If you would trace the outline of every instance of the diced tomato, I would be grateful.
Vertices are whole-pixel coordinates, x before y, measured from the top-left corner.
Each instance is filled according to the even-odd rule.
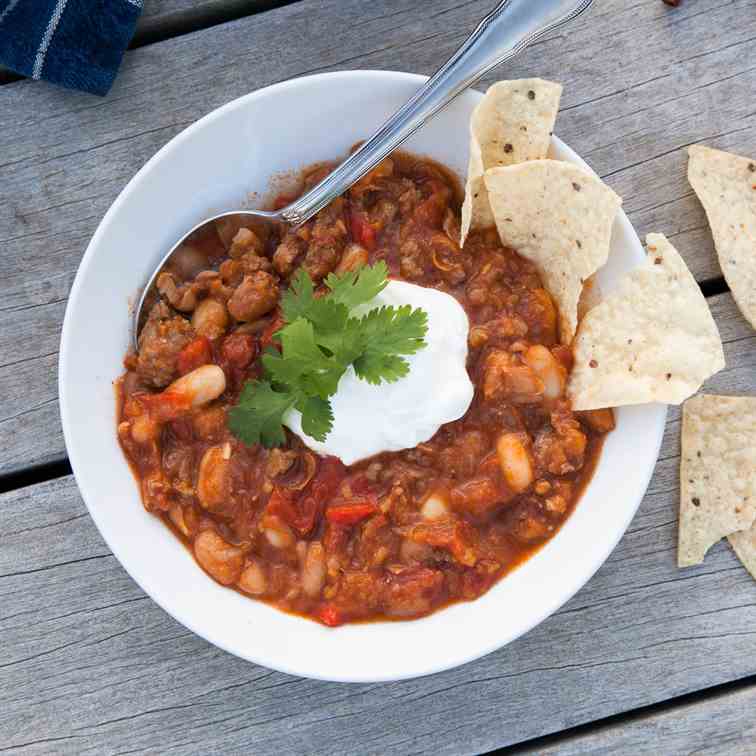
[[[345,469],[341,461],[334,457],[325,457],[321,462],[318,470],[313,478],[302,492],[293,492],[286,488],[275,487],[268,503],[268,511],[279,516],[302,536],[310,533],[321,516],[327,499],[333,495],[344,476]]]
[[[212,363],[212,350],[209,340],[205,337],[197,337],[183,348],[179,354],[177,360],[177,369],[180,374],[184,375],[201,366]]]
[[[319,621],[329,627],[335,627],[344,623],[344,620],[337,608],[330,604],[324,604],[316,611],[316,616]]]
[[[350,477],[344,481],[351,491],[351,493],[356,495],[367,494],[371,492],[372,485],[370,481],[364,473],[359,473]]]
[[[248,334],[233,334],[224,338],[221,350],[223,356],[231,366],[240,370],[246,369],[257,355],[257,343],[254,337]]]
[[[326,511],[326,519],[330,522],[346,525],[354,525],[369,517],[378,511],[377,499],[372,495],[354,496],[343,503],[334,504],[328,507]]]
[[[320,516],[327,499],[333,495],[344,478],[346,469],[341,461],[337,457],[330,456],[322,459],[319,469],[313,479],[301,495],[297,503],[301,516],[295,526],[302,534],[306,534],[314,527],[315,523]]]
[[[434,191],[424,200],[418,205],[414,212],[414,219],[419,223],[432,228],[440,228],[442,223],[444,214],[447,207],[447,195],[443,190],[443,186],[438,182],[429,182]]]
[[[271,343],[276,344],[273,340],[274,334],[283,327],[285,321],[279,312],[273,318],[269,325],[263,330],[260,339],[261,347],[264,349],[271,345]]]
[[[350,224],[350,228],[353,240],[369,251],[375,249],[376,239],[376,232],[373,226],[369,222],[367,216],[358,208],[351,206],[349,216]]]
[[[141,394],[137,397],[139,401],[145,408],[150,416],[159,422],[167,422],[177,418],[191,408],[191,398],[184,393],[172,392],[168,389],[158,394]]]
[[[295,497],[294,492],[288,489],[276,486],[273,490],[269,498],[266,508],[266,513],[280,517],[286,523],[293,526],[298,517],[298,513],[295,506]]]

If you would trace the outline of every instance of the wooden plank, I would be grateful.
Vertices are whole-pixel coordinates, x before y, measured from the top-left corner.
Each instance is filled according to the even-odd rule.
[[[211,26],[285,5],[296,0],[145,0],[142,12],[137,22],[133,37],[129,46],[132,49]],[[0,65],[0,86],[24,78],[4,66]]]
[[[756,708],[756,685],[739,690],[715,694],[703,700],[667,708],[663,712],[645,716],[632,717],[620,724],[601,727],[590,733],[557,740],[551,745],[523,749],[520,753],[531,753],[541,756],[607,756],[631,753],[635,756],[656,755],[663,748],[664,753],[687,754],[700,753],[709,756],[726,756],[752,753],[756,735],[756,724],[753,713]]]
[[[725,543],[715,546],[702,566],[681,571],[675,566],[679,452],[679,410],[672,411],[658,467],[638,515],[606,564],[560,612],[508,647],[464,667],[427,678],[383,685],[341,685],[302,680],[256,667],[221,652],[179,626],[150,601],[128,577],[99,538],[70,476],[0,496],[0,631],[1,635],[0,686],[8,693],[0,710],[0,742],[20,753],[117,752],[124,748],[159,752],[353,753],[356,745],[361,753],[475,753],[522,741],[755,673],[756,586]],[[709,382],[708,391],[756,392],[756,335],[737,313],[729,293],[711,300],[724,339],[728,368]]]
[[[174,37],[247,16],[260,13],[298,0],[145,0],[144,8],[137,25],[130,47],[135,48],[161,40]]]
[[[315,71],[350,68],[387,68],[430,73],[443,61],[490,6],[489,0],[378,0],[367,5],[359,0],[304,0],[296,4],[130,52],[111,95],[103,100],[31,82],[20,82],[0,88],[0,174],[0,243],[4,273],[0,284],[0,446],[8,451],[0,459],[0,474],[64,458],[51,369],[65,300],[85,245],[111,202],[136,170],[169,139],[194,120],[228,100],[275,81]],[[628,6],[623,0],[606,0],[561,34],[541,42],[495,76],[543,75],[565,82],[565,96],[557,130],[625,197],[625,204],[639,232],[664,231],[677,243],[699,281],[719,275],[703,212],[686,183],[684,146],[697,140],[756,155],[756,113],[752,106],[756,69],[748,64],[749,41],[756,35],[756,7],[751,0],[700,0],[673,10],[657,0],[644,0]],[[188,0],[165,0],[160,4],[165,13],[187,7]],[[334,36],[334,27],[349,31]]]

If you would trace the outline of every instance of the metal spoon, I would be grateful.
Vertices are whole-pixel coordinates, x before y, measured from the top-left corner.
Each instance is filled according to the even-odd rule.
[[[193,228],[172,247],[148,281],[135,311],[133,334],[135,347],[149,308],[144,305],[155,301],[158,295],[155,286],[158,275],[169,263],[175,251],[195,232],[204,225],[226,216],[245,215],[268,221],[284,222],[295,227],[302,224],[348,189],[396,148],[429,119],[495,66],[514,57],[538,37],[575,18],[591,5],[592,0],[502,0],[490,14],[486,16],[458,50],[401,109],[388,119],[375,133],[323,180],[294,202],[277,211],[236,210],[212,216]]]

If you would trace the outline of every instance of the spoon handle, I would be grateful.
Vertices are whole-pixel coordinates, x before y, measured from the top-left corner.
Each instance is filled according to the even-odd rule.
[[[486,16],[458,50],[403,107],[387,120],[366,142],[335,169],[330,175],[292,204],[280,211],[281,216],[289,223],[295,226],[303,223],[345,191],[401,144],[431,117],[495,66],[512,58],[538,37],[573,19],[589,7],[593,0],[502,0],[490,14]]]

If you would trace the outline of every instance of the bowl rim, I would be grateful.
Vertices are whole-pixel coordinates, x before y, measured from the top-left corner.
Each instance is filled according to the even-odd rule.
[[[157,590],[146,580],[139,580],[127,566],[130,558],[124,556],[120,545],[109,537],[96,508],[88,502],[97,500],[95,492],[88,487],[84,473],[88,460],[80,458],[76,445],[73,441],[74,431],[64,378],[68,373],[71,356],[71,324],[79,301],[85,294],[84,283],[102,237],[107,233],[110,223],[130,196],[139,189],[142,177],[170,152],[199,130],[233,110],[244,107],[258,99],[299,87],[306,87],[318,80],[326,79],[336,85],[341,81],[360,80],[380,80],[421,85],[427,81],[428,76],[396,71],[374,70],[348,70],[314,74],[290,79],[267,86],[241,96],[211,111],[180,132],[159,149],[136,173],[122,189],[101,220],[82,257],[66,305],[60,343],[58,373],[58,394],[64,439],[70,463],[80,494],[103,540],[131,579],[164,611],[195,634],[232,655],[287,674],[325,681],[362,683],[395,681],[425,676],[457,667],[487,655],[527,633],[557,611],[579,591],[605,562],[626,531],[645,495],[657,462],[666,422],[667,407],[660,404],[654,428],[649,428],[648,438],[654,461],[642,475],[642,493],[617,528],[613,537],[603,541],[603,546],[588,569],[573,577],[570,588],[560,594],[559,598],[545,605],[515,632],[506,634],[484,647],[477,647],[460,653],[459,646],[441,663],[416,668],[403,673],[389,672],[382,674],[330,674],[326,671],[268,660],[234,647],[216,634],[198,626],[193,617],[187,617],[166,606],[157,595]],[[569,160],[593,172],[581,157],[557,137],[552,136],[553,144],[568,156]],[[617,215],[624,235],[641,242],[623,210]]]

